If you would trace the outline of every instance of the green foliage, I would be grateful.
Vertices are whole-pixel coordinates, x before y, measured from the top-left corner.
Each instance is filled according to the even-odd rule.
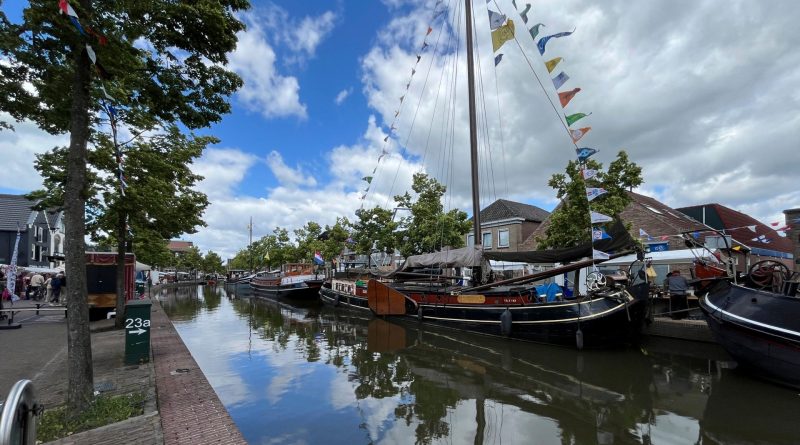
[[[588,160],[585,168],[599,170],[598,175],[588,180],[583,180],[580,164],[576,161],[569,161],[565,173],[554,174],[548,184],[556,191],[561,203],[550,216],[550,223],[547,229],[545,238],[537,240],[540,249],[570,247],[590,240],[589,203],[586,198],[585,187],[602,187],[608,192],[590,202],[592,210],[611,216],[619,215],[632,200],[626,192],[642,184],[641,167],[630,161],[625,151],[620,151],[605,173],[602,164],[592,159]]]
[[[184,270],[202,270],[204,265],[203,261],[203,257],[198,247],[194,246],[191,246],[184,252],[178,255],[177,267],[178,267]]]
[[[49,442],[79,432],[97,428],[106,425],[122,421],[142,414],[145,398],[143,393],[133,393],[133,394],[110,397],[111,396],[99,396],[90,404],[89,409],[76,418],[68,418],[66,407],[59,407],[45,411],[39,421],[37,427],[37,443]]]
[[[398,207],[410,209],[410,216],[401,218],[396,234],[400,252],[403,256],[407,256],[436,251],[445,246],[457,248],[464,246],[464,234],[469,231],[470,225],[465,212],[455,209],[445,212],[441,200],[446,191],[446,187],[423,173],[416,173],[413,177],[412,189],[418,195],[415,202],[409,193],[394,196]]]
[[[201,269],[207,273],[223,273],[225,270],[222,258],[216,253],[212,251],[208,251],[206,255],[202,258],[202,265]]]
[[[322,247],[320,250],[323,257],[327,262],[337,257],[341,254],[350,235],[348,229],[350,224],[346,217],[339,217],[333,226],[326,226],[322,237]]]
[[[106,89],[118,106],[123,121],[130,127],[141,129],[151,128],[158,122],[181,122],[189,128],[202,128],[218,120],[231,109],[225,98],[241,86],[242,81],[236,74],[225,69],[227,54],[236,47],[236,33],[244,29],[244,24],[235,18],[235,12],[250,7],[246,0],[225,0],[213,2],[174,2],[167,0],[92,2],[87,0],[70,2],[83,23],[108,38],[105,46],[94,38],[81,36],[66,16],[61,14],[51,0],[31,0],[24,12],[24,23],[13,24],[0,15],[0,51],[9,63],[0,65],[0,108],[17,120],[32,119],[44,130],[54,134],[65,133],[70,127],[72,95],[63,93],[71,91],[75,67],[73,50],[91,44],[100,62],[111,79],[106,82]],[[93,82],[91,108],[95,125],[100,121],[99,82]]]
[[[351,224],[352,232],[351,237],[354,243],[352,247],[357,253],[368,255],[373,251],[373,247],[379,251],[390,254],[393,253],[397,246],[397,240],[395,232],[400,225],[394,220],[392,211],[378,207],[370,209],[360,209],[355,212],[358,219]]]
[[[296,245],[294,262],[304,262],[311,263],[316,251],[322,251],[324,246],[323,242],[320,238],[322,231],[322,227],[317,223],[313,221],[309,221],[302,227],[294,230]]]

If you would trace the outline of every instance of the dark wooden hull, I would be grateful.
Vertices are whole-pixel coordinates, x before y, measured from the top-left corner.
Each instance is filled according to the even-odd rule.
[[[444,304],[418,303],[414,312],[412,305],[407,305],[406,315],[392,317],[397,319],[414,320],[484,334],[502,336],[536,342],[571,347],[604,348],[621,346],[635,342],[639,337],[646,310],[647,285],[636,285],[627,290],[606,295],[598,294],[591,299],[517,305],[487,304]],[[582,334],[582,344],[578,344],[578,329]],[[506,314],[510,312],[510,323]]]
[[[319,291],[319,295],[320,299],[326,306],[352,309],[366,312],[370,312],[367,297],[361,297],[345,292],[334,290],[323,286]]]
[[[312,300],[316,299],[320,288],[316,286],[309,286],[304,283],[300,283],[291,285],[263,285],[254,281],[249,284],[256,296],[264,297],[274,299],[303,300]]]
[[[800,388],[800,299],[773,293],[748,288],[722,281],[715,284],[700,301],[700,306],[715,338],[737,362],[742,369],[758,377],[796,388]]]

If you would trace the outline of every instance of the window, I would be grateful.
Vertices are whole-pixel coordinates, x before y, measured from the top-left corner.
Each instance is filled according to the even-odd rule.
[[[509,247],[509,239],[510,235],[508,229],[503,229],[505,230],[499,230],[498,233],[498,247],[505,248]]]
[[[492,233],[490,232],[486,232],[482,234],[483,241],[483,245],[485,249],[491,249],[492,247]]]
[[[469,234],[467,237],[467,246],[469,247],[474,246],[475,243],[474,234]]]

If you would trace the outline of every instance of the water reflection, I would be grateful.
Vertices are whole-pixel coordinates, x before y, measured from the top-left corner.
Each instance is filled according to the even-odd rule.
[[[702,351],[694,344],[661,342],[645,345],[641,351],[577,351],[480,336],[438,328],[394,324],[359,313],[331,310],[314,305],[301,307],[229,293],[223,287],[182,289],[162,295],[164,309],[173,320],[185,342],[249,443],[466,443],[625,444],[694,443],[788,444],[800,442],[800,429],[791,418],[800,401],[794,392],[743,378],[729,371],[719,350]]]

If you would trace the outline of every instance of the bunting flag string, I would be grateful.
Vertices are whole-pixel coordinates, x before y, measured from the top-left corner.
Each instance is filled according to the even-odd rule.
[[[548,73],[552,73],[553,69],[563,60],[562,57],[557,57],[555,58],[550,60],[546,62],[545,63]]]
[[[587,180],[593,178],[598,174],[598,170],[594,169],[588,169],[584,168],[586,169],[582,169],[582,175],[584,180]]]
[[[504,54],[502,53],[501,53],[496,56],[495,57],[494,62],[496,67],[500,62],[501,62]]]
[[[574,129],[570,129],[570,133],[573,143],[577,143],[583,136],[591,130],[591,127],[582,127],[584,128]]]
[[[574,123],[583,118],[591,115],[593,113],[574,113],[576,114],[567,115],[565,116],[567,123],[568,127],[573,125]]]
[[[506,42],[514,38],[515,25],[512,19],[508,19],[505,24],[501,26],[496,30],[492,31],[491,36],[493,48],[493,52],[495,52]]]
[[[593,259],[596,260],[607,260],[611,257],[610,256],[609,254],[595,249],[592,249]]]
[[[557,90],[566,83],[567,80],[569,80],[569,77],[566,73],[562,71],[556,77],[552,79],[555,89]]]
[[[559,93],[559,98],[562,108],[566,108],[569,102],[574,98],[577,93],[581,91],[581,88],[575,88],[569,91]]]
[[[537,23],[539,24],[535,25],[529,29],[529,33],[534,41],[535,42],[538,35],[540,31],[540,27],[547,27],[543,24],[541,23]]]
[[[544,55],[546,47],[547,42],[552,39],[556,38],[560,38],[569,36],[575,32],[574,28],[573,31],[559,33],[543,37],[538,41],[537,45],[540,55]]]
[[[118,115],[117,111],[113,105],[114,99],[110,96],[102,83],[100,83],[99,88],[103,95],[101,99],[101,108],[108,114],[115,151],[115,155],[117,163],[117,176],[119,180],[121,196],[125,196],[125,190],[128,186],[126,178],[124,174],[124,159],[121,151],[117,143],[117,123]],[[59,9],[61,14],[67,16],[82,36],[92,36],[99,42],[100,46],[105,46],[108,41],[105,36],[88,26],[84,27],[81,23],[77,13],[67,0],[59,0]],[[85,43],[84,46],[87,57],[95,68],[99,77],[104,80],[110,80],[111,76],[98,60],[97,54],[94,49],[89,43]]]
[[[606,190],[602,188],[592,187],[587,187],[586,190],[586,195],[589,202],[593,201],[593,200],[607,192]]]
[[[592,148],[584,147],[582,148],[577,148],[576,151],[579,162],[584,162],[590,157],[598,152],[598,150]]]
[[[593,241],[601,240],[606,239],[610,239],[612,238],[603,228],[593,227],[592,232],[592,237]]]
[[[598,224],[602,223],[611,222],[613,221],[613,218],[604,214],[598,212],[590,211],[591,223],[594,224]]]
[[[490,24],[490,29],[493,31],[498,29],[507,19],[506,15],[498,13],[490,9],[489,8],[488,12]]]
[[[386,135],[383,139],[384,145],[378,158],[375,166],[372,172],[372,176],[366,176],[362,179],[371,185],[372,179],[377,171],[379,165],[382,160],[388,153],[385,145],[389,143],[389,139],[396,133],[396,125],[399,118],[405,105],[405,100],[413,80],[418,71],[419,64],[421,63],[422,56],[426,50],[430,45],[427,40],[434,30],[432,24],[446,11],[442,0],[437,0],[434,6],[429,24],[426,29],[422,44],[416,55],[415,62],[411,69],[410,77],[405,85],[405,92],[398,99],[399,103]],[[360,197],[361,202],[365,200],[370,189],[369,185],[363,192]]]
[[[523,21],[523,22],[527,24],[528,20],[528,15],[527,15],[531,8],[532,7],[530,3],[528,3],[525,8],[521,13],[520,11],[520,15]]]

